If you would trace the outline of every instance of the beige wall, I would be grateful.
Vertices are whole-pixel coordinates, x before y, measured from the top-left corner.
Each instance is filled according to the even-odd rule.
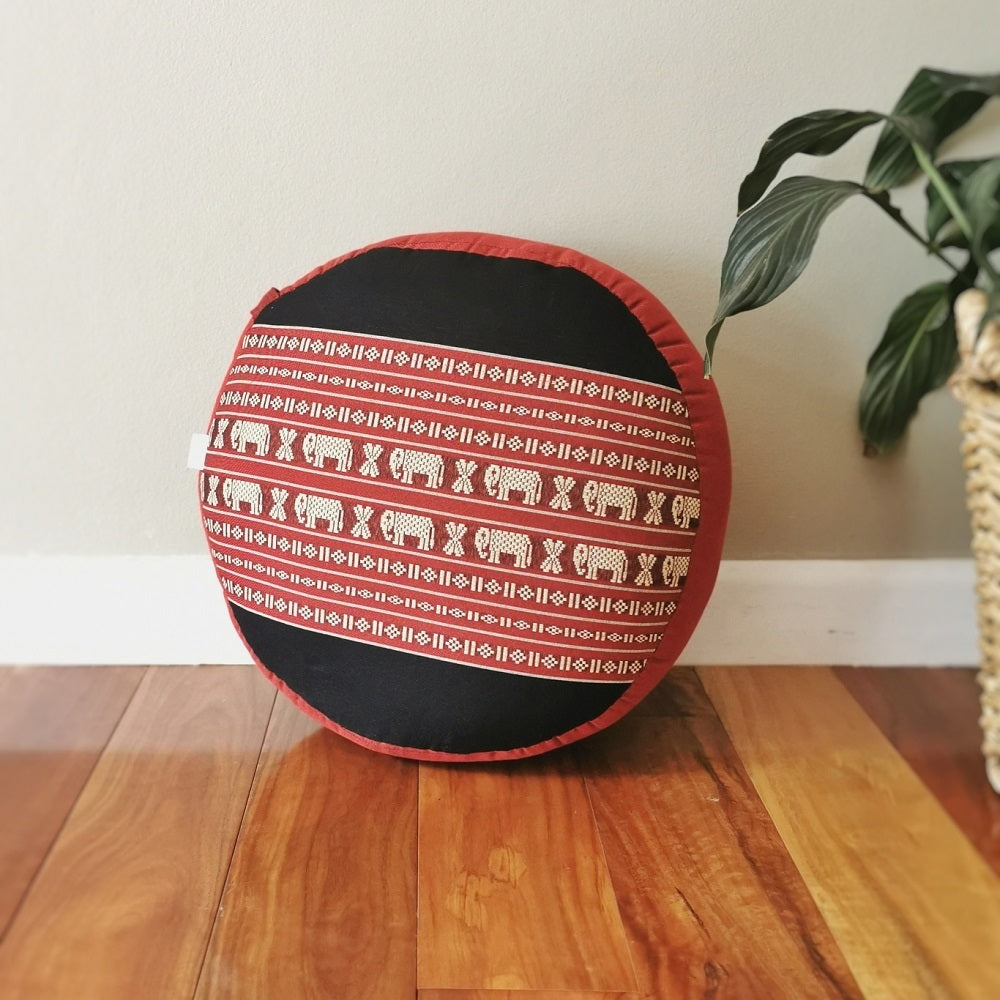
[[[922,64],[995,71],[1000,19],[995,0],[842,0],[677,0],[673,2],[476,2],[472,0],[161,3],[6,0],[0,18],[0,290],[0,553],[200,553],[193,474],[183,469],[188,435],[203,428],[238,332],[261,293],[354,246],[399,233],[457,228],[497,231],[573,246],[630,272],[663,299],[697,342],[713,310],[719,265],[733,216],[736,188],[767,131],[794,113],[827,106],[887,108],[913,71]],[[735,486],[729,558],[962,556],[968,543],[957,444],[958,406],[942,393],[925,407],[905,449],[888,463],[864,461],[853,428],[854,401],[864,361],[892,304],[936,269],[869,206],[849,204],[833,219],[808,276],[774,307],[733,321],[720,346],[716,372],[733,433]],[[977,149],[998,146],[1000,114],[993,112],[976,132]],[[869,140],[848,147],[839,172],[860,169]]]

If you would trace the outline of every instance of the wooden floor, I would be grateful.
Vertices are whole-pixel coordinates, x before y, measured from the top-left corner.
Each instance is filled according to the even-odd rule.
[[[341,1000],[639,1000],[643,998],[853,998],[1000,998],[1000,799],[987,789],[978,752],[976,689],[971,671],[748,668],[677,669],[632,715],[593,739],[545,757],[510,765],[419,765],[369,753],[315,726],[248,667],[98,668],[0,669],[0,1000],[245,1000],[323,998]]]

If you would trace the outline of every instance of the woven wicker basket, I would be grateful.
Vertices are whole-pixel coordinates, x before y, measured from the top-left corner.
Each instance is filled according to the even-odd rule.
[[[970,378],[964,363],[950,382],[954,394],[965,406],[961,427],[964,435],[962,450],[966,473],[967,499],[971,517],[972,549],[976,564],[980,655],[981,723],[988,779],[995,790],[1000,794],[1000,388],[985,385]]]

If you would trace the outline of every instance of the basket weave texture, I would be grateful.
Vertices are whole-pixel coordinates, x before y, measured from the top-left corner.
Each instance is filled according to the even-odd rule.
[[[962,454],[966,477],[967,502],[971,517],[972,549],[976,566],[980,660],[979,681],[984,754],[988,779],[994,789],[1000,794],[1000,387],[993,383],[986,385],[969,377],[962,366],[951,380],[951,390],[965,407],[961,425],[963,436]]]

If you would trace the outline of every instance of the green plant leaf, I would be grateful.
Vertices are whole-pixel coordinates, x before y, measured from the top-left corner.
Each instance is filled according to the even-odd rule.
[[[905,298],[893,311],[881,340],[869,360],[859,400],[859,425],[864,438],[867,452],[883,453],[891,448],[902,436],[924,395],[942,385],[953,371],[957,361],[957,345],[951,306],[957,292],[956,283],[936,282],[923,286]]]
[[[802,272],[808,263],[822,224],[833,210],[851,195],[862,193],[864,189],[857,183],[800,176],[784,179],[758,203],[738,218],[730,237],[723,263],[718,306],[706,339],[705,372],[710,373],[712,356],[720,328],[726,318],[767,304],[789,287]]]
[[[967,247],[968,243],[934,185],[928,181],[926,188],[927,209],[925,224],[928,238],[941,246],[954,246]],[[938,170],[949,185],[957,192],[970,175],[990,160],[972,160],[948,161],[937,164]]]
[[[970,249],[980,267],[993,273],[986,256],[997,244],[993,241],[999,235],[997,231],[1000,226],[1000,158],[982,164],[965,179],[958,193],[958,197],[972,226],[973,237]]]
[[[877,112],[830,109],[817,111],[791,119],[772,132],[765,141],[754,169],[744,178],[739,191],[738,212],[742,213],[760,199],[786,161],[794,154],[827,155],[839,149],[860,130],[883,119],[883,115]]]
[[[985,264],[984,257],[1000,247],[1000,158],[945,162],[937,165],[939,172],[955,192],[955,196],[972,225],[976,256],[981,266]],[[928,237],[939,246],[949,246],[970,249],[970,242],[954,219],[933,183],[928,183],[926,192],[928,204],[926,222]]]
[[[971,76],[924,68],[917,72],[895,105],[892,116],[927,117],[934,123],[934,134],[929,144],[922,143],[932,156],[942,141],[966,123],[990,97],[1000,96],[1000,74]],[[888,121],[880,134],[866,171],[864,185],[873,190],[887,190],[908,182],[919,170],[909,139]]]

